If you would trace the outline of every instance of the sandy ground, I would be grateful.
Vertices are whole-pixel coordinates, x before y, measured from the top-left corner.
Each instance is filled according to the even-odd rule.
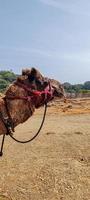
[[[54,102],[49,105],[47,115],[44,126],[40,134],[34,141],[30,143],[25,145],[16,143],[7,135],[4,148],[4,156],[0,160],[0,200],[90,200],[90,99],[78,99],[70,101],[66,104],[61,103],[58,101]],[[36,112],[34,116],[25,123],[21,125],[16,128],[15,137],[23,139],[31,137],[32,133],[36,131],[39,126],[42,117],[43,109],[41,109]]]

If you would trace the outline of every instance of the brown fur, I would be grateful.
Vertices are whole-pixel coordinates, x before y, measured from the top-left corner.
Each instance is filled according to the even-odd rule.
[[[37,98],[37,104],[34,103],[36,102],[31,101],[29,102],[25,100],[21,99],[17,99],[11,100],[13,99],[7,99],[7,104],[9,112],[13,122],[15,128],[18,124],[25,122],[29,117],[31,117],[34,112],[36,107],[40,107],[42,99],[42,97],[38,97],[40,98]],[[44,90],[44,89],[46,86],[48,79],[49,78],[44,78],[39,71],[34,68],[30,69],[28,69],[22,70],[22,75],[17,78],[16,82],[22,83],[27,86],[31,88],[32,88],[32,82],[34,86],[34,89],[40,90]],[[6,97],[13,96],[18,96],[23,97],[28,96],[28,92],[24,89],[20,87],[14,83],[12,83],[6,91],[5,94]],[[53,88],[54,88],[54,94],[56,88],[56,93],[55,95],[60,97],[63,96],[64,96],[64,91],[62,88],[61,84],[57,81],[50,79],[49,79]],[[8,117],[4,99],[2,98],[4,97],[0,97],[0,111],[5,119],[6,118]],[[6,132],[6,129],[4,124],[3,123],[1,119],[0,122],[0,135]]]

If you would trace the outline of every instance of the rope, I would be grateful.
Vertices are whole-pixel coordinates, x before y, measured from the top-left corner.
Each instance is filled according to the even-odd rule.
[[[26,144],[24,143],[29,143],[30,142],[36,138],[40,132],[43,126],[45,120],[47,108],[47,103],[45,103],[45,108],[42,121],[40,126],[37,132],[32,138],[25,141],[23,141],[16,139],[9,131],[9,134],[8,135],[15,141],[19,143]]]
[[[0,158],[3,154],[3,149],[5,138],[6,134],[3,134],[2,142],[0,152]]]

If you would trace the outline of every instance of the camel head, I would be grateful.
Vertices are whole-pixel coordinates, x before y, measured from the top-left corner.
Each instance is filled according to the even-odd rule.
[[[30,88],[41,91],[45,89],[48,85],[49,82],[53,91],[53,96],[56,97],[62,98],[63,96],[65,99],[65,94],[64,89],[62,85],[59,81],[53,79],[49,79],[49,78],[43,76],[37,69],[33,68],[29,69],[23,69],[22,71],[22,75],[18,77],[17,81],[18,80],[20,82],[21,82],[29,87],[30,85]]]

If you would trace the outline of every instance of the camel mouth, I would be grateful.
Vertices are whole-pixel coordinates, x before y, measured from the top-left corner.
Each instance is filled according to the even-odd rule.
[[[65,97],[65,92],[62,84],[58,81],[54,79],[49,79],[50,81],[50,83],[53,89],[53,95],[54,97],[63,98]]]

